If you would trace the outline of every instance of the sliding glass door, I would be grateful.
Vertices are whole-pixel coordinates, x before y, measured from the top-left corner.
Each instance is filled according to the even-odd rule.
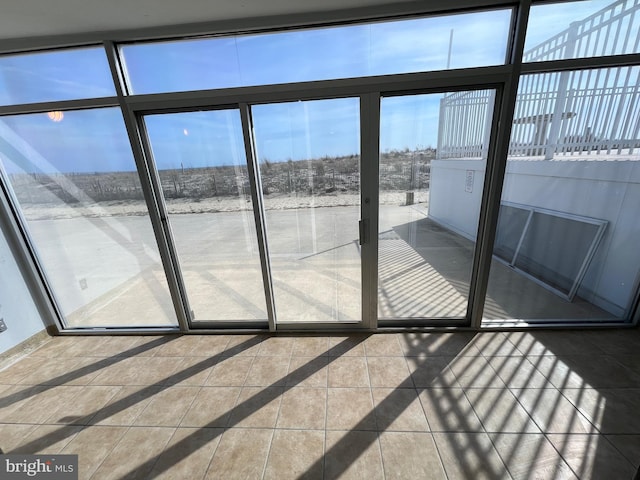
[[[206,324],[213,322],[257,322],[266,325],[268,317],[252,200],[251,183],[245,152],[240,113],[237,108],[205,111],[150,115],[143,117],[164,202],[162,208],[166,210],[178,266],[192,322]]]
[[[273,287],[276,322],[280,324],[325,323],[360,323],[362,316],[361,260],[360,249],[360,139],[359,98],[334,99],[259,105],[252,107],[253,132],[260,172],[266,217],[266,228]]]
[[[472,280],[472,271],[495,98],[495,90],[472,90],[447,93],[382,97],[381,101],[380,124],[378,267],[378,318],[383,322],[433,320],[445,324],[453,319],[464,319],[467,315],[469,291]]]

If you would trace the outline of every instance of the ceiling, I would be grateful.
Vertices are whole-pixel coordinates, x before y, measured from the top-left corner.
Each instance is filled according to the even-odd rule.
[[[164,26],[190,24],[226,20],[325,12],[352,9],[363,9],[412,3],[404,0],[202,0],[2,0],[0,8],[0,40],[19,39],[99,32],[142,29]]]

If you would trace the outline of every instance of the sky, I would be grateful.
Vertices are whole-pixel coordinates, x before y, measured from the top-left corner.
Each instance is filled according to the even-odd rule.
[[[151,93],[245,86],[411,72],[501,64],[505,61],[510,9],[420,19],[252,35],[126,45],[121,49],[132,93]],[[32,154],[5,154],[3,158],[6,170],[81,172],[124,171],[135,169],[120,110],[106,109],[65,112],[61,118],[43,113],[0,118],[0,133],[9,129],[29,144]],[[350,98],[252,106],[258,160],[282,161],[359,153],[359,99]],[[116,95],[103,50],[89,48],[35,54],[0,57],[0,105]],[[157,168],[188,168],[245,162],[238,111],[234,110],[155,115],[145,118]],[[381,150],[437,146],[439,94],[382,99]],[[570,22],[584,17],[611,2],[598,0],[585,2],[532,7],[526,50],[566,28]]]

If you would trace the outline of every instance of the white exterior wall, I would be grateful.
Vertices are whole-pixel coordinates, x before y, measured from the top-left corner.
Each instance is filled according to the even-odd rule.
[[[619,160],[598,161],[581,160],[525,161],[509,160],[503,192],[503,201],[516,203],[605,220],[609,222],[603,238],[583,280],[578,295],[617,316],[624,315],[630,299],[637,287],[640,258],[640,162]],[[475,172],[475,185],[471,194],[465,192],[464,176],[467,169],[473,168],[474,160],[442,160],[432,162],[431,174],[430,218],[471,239],[475,239],[480,202],[482,169]]]

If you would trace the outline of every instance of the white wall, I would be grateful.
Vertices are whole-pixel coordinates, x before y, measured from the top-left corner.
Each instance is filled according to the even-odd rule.
[[[429,188],[429,218],[437,222],[459,234],[471,240],[475,240],[480,209],[485,169],[485,162],[481,160],[432,160]],[[473,182],[467,182],[469,176],[473,176]]]
[[[578,295],[617,316],[623,316],[637,285],[640,260],[640,162],[627,160],[585,160],[526,161],[510,160],[508,164],[502,200],[511,202],[605,220],[609,222],[605,234],[584,278]],[[480,169],[475,174],[475,183],[472,194],[465,192],[464,176],[467,169],[471,169],[475,160],[441,160],[432,162],[431,170],[432,174],[429,216],[440,223],[469,238],[475,239],[481,192]]]
[[[7,326],[7,330],[0,333],[0,354],[6,351],[44,329],[45,326],[24,277],[17,264],[10,247],[4,230],[4,223],[0,221],[0,316]]]

